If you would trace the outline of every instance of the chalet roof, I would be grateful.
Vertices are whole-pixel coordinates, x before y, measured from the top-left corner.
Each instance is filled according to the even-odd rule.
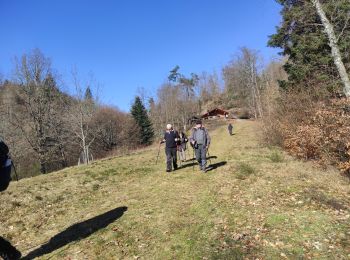
[[[221,115],[225,115],[229,114],[228,112],[224,110],[219,108],[214,108],[216,109],[213,109],[202,115],[201,117],[204,118],[211,116]]]

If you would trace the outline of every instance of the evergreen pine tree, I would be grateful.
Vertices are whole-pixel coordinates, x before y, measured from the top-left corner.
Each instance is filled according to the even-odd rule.
[[[85,91],[85,95],[84,96],[85,100],[91,101],[93,97],[92,96],[92,92],[89,86],[88,85]]]
[[[137,95],[131,109],[131,113],[138,126],[140,127],[141,144],[150,145],[154,136],[154,132],[151,121],[150,120],[148,116],[147,111],[141,100],[142,99],[138,96]]]

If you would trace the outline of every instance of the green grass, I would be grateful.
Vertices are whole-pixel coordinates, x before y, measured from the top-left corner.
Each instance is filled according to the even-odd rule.
[[[254,167],[247,163],[239,163],[238,167],[237,168],[236,178],[242,180],[246,179],[251,175],[256,174],[256,169]]]
[[[274,150],[269,156],[269,160],[270,158],[271,162],[277,163],[280,163],[284,161],[284,157],[280,151],[276,150]]]
[[[127,210],[118,218],[110,220],[105,227],[99,228],[87,236],[77,239],[43,255],[38,259],[221,259],[348,259],[350,254],[350,211],[350,188],[348,180],[342,177],[334,170],[320,170],[310,163],[301,162],[287,156],[277,149],[272,150],[261,145],[257,136],[260,123],[249,121],[235,122],[235,136],[228,136],[225,124],[220,124],[217,128],[212,124],[210,133],[212,137],[210,155],[218,157],[210,161],[221,166],[204,174],[190,166],[170,174],[165,174],[164,151],[156,165],[157,146],[138,151],[125,156],[120,156],[97,161],[87,166],[71,167],[58,172],[13,182],[7,191],[1,194],[0,221],[0,233],[25,254],[31,252],[59,234],[68,234],[68,238],[88,230],[90,226],[68,233],[73,226],[98,217],[114,209],[125,206]]]

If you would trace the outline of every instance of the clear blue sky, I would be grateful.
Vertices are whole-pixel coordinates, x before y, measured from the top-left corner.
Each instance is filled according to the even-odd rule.
[[[276,55],[278,50],[267,47],[268,35],[275,33],[275,28],[280,22],[280,6],[273,0],[124,0],[11,0],[0,0],[0,27],[1,31],[0,50],[0,73],[9,78],[13,67],[14,56],[19,56],[35,48],[39,48],[44,54],[52,59],[53,67],[61,74],[66,87],[70,85],[70,72],[75,65],[83,78],[87,78],[88,72],[93,72],[95,78],[102,86],[101,100],[105,103],[115,105],[127,112],[138,88],[143,87],[154,95],[157,89],[165,80],[169,71],[178,64],[184,74],[216,71],[221,73],[221,68],[230,60],[239,47],[246,46],[260,51],[266,61]]]

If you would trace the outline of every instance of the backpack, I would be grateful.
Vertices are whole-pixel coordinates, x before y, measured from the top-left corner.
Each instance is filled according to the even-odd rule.
[[[199,128],[201,129],[197,129],[194,134],[194,137],[197,143],[197,144],[201,145],[205,144],[206,140],[206,136],[205,136],[206,134],[204,128]]]

